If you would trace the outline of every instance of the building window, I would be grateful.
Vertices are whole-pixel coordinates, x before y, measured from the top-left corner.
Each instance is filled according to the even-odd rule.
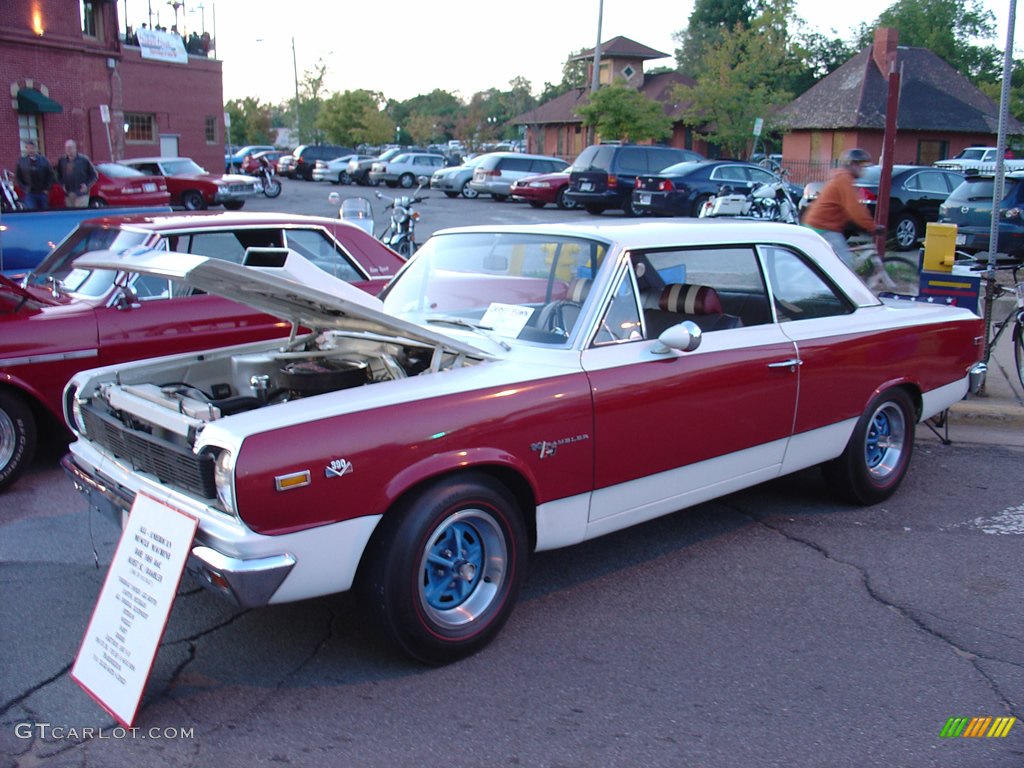
[[[612,82],[612,70],[609,62],[605,61],[600,63],[599,68],[599,85],[610,85]]]
[[[156,134],[154,114],[125,113],[125,125],[126,141],[130,142],[147,143],[154,143]]]
[[[215,144],[217,140],[216,137],[216,131],[217,119],[213,116],[207,116],[205,119],[205,139],[208,144]]]
[[[31,140],[36,144],[38,153],[45,157],[46,151],[43,136],[41,115],[35,114],[18,114],[18,123],[20,147],[23,149],[26,142]]]
[[[949,142],[944,140],[922,140],[918,142],[916,163],[919,165],[931,165],[940,160],[948,159]]]
[[[100,31],[99,4],[98,0],[81,0],[81,18],[83,35],[92,38],[100,38]]]

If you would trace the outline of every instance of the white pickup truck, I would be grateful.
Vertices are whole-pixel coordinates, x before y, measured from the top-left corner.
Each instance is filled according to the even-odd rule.
[[[934,163],[934,167],[965,173],[969,171],[980,172],[994,172],[997,158],[997,149],[993,147],[970,147],[963,150],[953,158],[939,161]],[[1024,170],[1024,159],[1004,159],[1004,166],[1007,171],[1016,170]]]

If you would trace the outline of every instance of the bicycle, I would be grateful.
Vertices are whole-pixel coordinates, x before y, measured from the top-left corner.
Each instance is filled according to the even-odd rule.
[[[890,289],[897,287],[899,283],[916,282],[919,274],[919,265],[917,260],[909,255],[887,251],[880,256],[871,239],[857,243],[851,243],[850,250],[854,257],[853,268],[869,286]]]
[[[984,272],[982,276],[986,286],[984,296],[986,307],[986,323],[990,330],[990,334],[986,341],[983,362],[987,365],[991,356],[991,352],[1008,328],[1012,328],[1012,341],[1016,371],[1020,384],[1024,388],[1024,283],[1018,273],[1024,268],[1024,263],[1017,261],[998,263],[991,270],[988,263],[973,256],[969,256],[958,263],[966,263],[972,271]],[[1014,302],[1003,319],[992,320],[992,313],[995,308],[995,301],[1002,296],[1014,296]],[[998,282],[996,272],[1001,270],[1012,272],[1012,281],[1009,285]],[[984,387],[984,380],[981,386],[982,391]]]

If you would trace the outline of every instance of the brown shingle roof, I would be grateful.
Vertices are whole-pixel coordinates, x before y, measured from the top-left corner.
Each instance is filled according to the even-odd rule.
[[[967,79],[937,55],[925,48],[899,47],[896,53],[896,66],[901,75],[900,101],[897,125],[899,129],[971,133],[997,133],[998,106]],[[887,81],[872,59],[872,47],[868,46],[781,110],[781,120],[792,130],[884,129],[888,87]],[[1021,133],[1022,125],[1011,117],[1008,127],[1009,133]]]
[[[577,88],[540,105],[512,119],[510,123],[535,125],[544,124],[567,124],[582,123],[582,119],[577,115],[577,109],[589,101],[589,93],[588,89]],[[695,82],[692,78],[676,71],[671,71],[646,76],[640,92],[652,99],[662,103],[665,114],[679,120],[687,105],[669,97],[672,87],[678,84],[692,86]]]
[[[669,57],[671,54],[661,52],[623,36],[617,36],[601,44],[601,51],[602,57],[611,57],[616,56],[641,59],[655,59]],[[574,56],[572,60],[593,59],[594,49],[590,48]]]

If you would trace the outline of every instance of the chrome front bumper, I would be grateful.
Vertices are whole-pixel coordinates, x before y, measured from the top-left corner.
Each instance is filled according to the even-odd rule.
[[[254,559],[244,559],[228,556],[196,540],[186,564],[187,570],[199,578],[200,582],[212,591],[242,608],[261,607],[267,605],[296,563],[296,558],[286,553]],[[133,493],[80,466],[71,453],[61,460],[61,466],[72,480],[76,489],[85,497],[90,508],[111,519],[118,527],[122,527],[131,509],[134,499]]]

